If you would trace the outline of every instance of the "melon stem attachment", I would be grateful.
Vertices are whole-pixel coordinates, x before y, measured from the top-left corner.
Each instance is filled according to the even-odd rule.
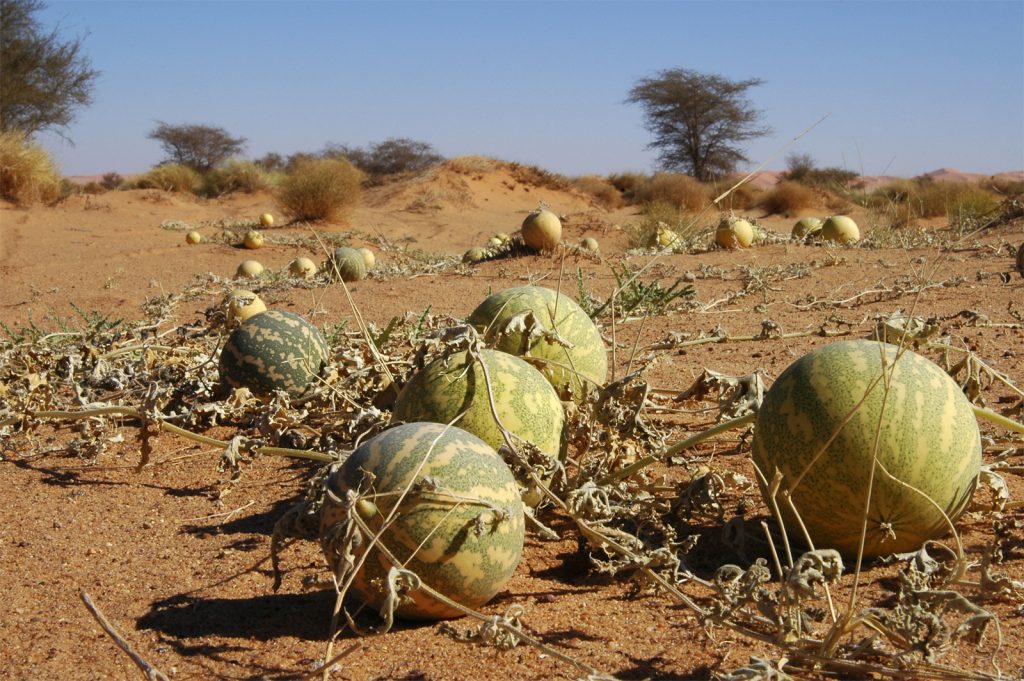
[[[974,405],[971,405],[975,415],[978,419],[983,419],[1017,433],[1024,434],[1024,425],[1009,418],[988,409]]]
[[[600,486],[606,485],[628,477],[654,463],[669,457],[703,442],[721,433],[751,424],[756,419],[756,411],[716,425],[662,450],[655,454],[644,457],[627,467],[605,476],[596,482]]]

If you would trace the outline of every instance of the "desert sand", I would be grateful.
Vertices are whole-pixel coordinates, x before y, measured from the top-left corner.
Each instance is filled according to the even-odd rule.
[[[13,401],[10,391],[41,381],[57,394],[71,390],[49,358],[18,350],[21,334],[83,333],[101,319],[132,324],[162,305],[152,338],[179,338],[209,326],[241,260],[254,256],[277,272],[298,255],[324,260],[324,236],[375,250],[379,264],[367,279],[348,286],[361,317],[377,331],[404,314],[463,319],[489,291],[533,282],[579,295],[578,275],[589,295],[602,301],[616,288],[615,272],[645,268],[640,280],[667,286],[682,278],[694,285],[694,296],[659,315],[599,319],[612,354],[612,380],[636,371],[651,394],[643,416],[653,434],[635,441],[635,454],[649,453],[714,424],[715,398],[673,402],[708,369],[736,377],[761,372],[767,385],[799,355],[838,338],[868,338],[880,318],[902,311],[930,319],[956,348],[968,348],[1017,386],[1024,386],[1024,278],[1014,272],[1014,251],[1024,240],[1021,219],[965,235],[950,235],[943,220],[906,232],[904,243],[876,232],[871,214],[854,209],[866,243],[852,248],[791,243],[782,237],[740,252],[707,248],[658,255],[631,242],[638,208],[603,209],[585,194],[522,183],[501,167],[468,173],[445,170],[372,189],[341,224],[292,225],[281,219],[258,252],[239,248],[232,232],[277,208],[271,194],[234,195],[210,201],[146,189],[74,196],[54,207],[0,207],[0,319],[9,331],[2,334],[0,420]],[[295,542],[282,553],[283,585],[275,594],[267,558],[274,523],[303,493],[317,465],[265,456],[244,463],[237,484],[217,465],[221,451],[164,432],[151,438],[150,464],[140,470],[140,422],[113,418],[100,421],[48,421],[7,429],[0,454],[0,586],[4,593],[0,676],[11,679],[131,679],[142,674],[92,617],[79,596],[84,590],[137,653],[172,679],[298,679],[324,658],[335,596],[316,542]],[[549,509],[541,517],[559,536],[552,541],[531,530],[517,574],[483,612],[499,616],[520,605],[524,631],[579,665],[525,644],[507,650],[459,640],[437,623],[399,623],[390,633],[362,639],[346,632],[333,649],[344,653],[332,679],[578,679],[597,672],[623,679],[710,678],[748,665],[751,656],[783,665],[781,648],[718,628],[706,631],[688,608],[662,590],[635,587],[626,575],[603,577],[578,548],[579,534],[565,514]],[[1017,585],[1001,598],[980,596],[978,562],[993,538],[992,516],[973,511],[956,523],[972,565],[958,589],[1000,620],[977,646],[959,640],[937,661],[974,672],[1020,678],[1024,667],[1024,529],[1021,439],[985,422],[986,464],[1004,460],[1010,497],[1000,573]],[[708,441],[653,470],[669,482],[689,479],[703,468],[745,476],[747,484],[730,482],[721,495],[722,511],[695,515],[680,526],[701,538],[686,563],[703,580],[727,562],[749,566],[765,547],[739,552],[724,539],[724,521],[733,518],[753,538],[769,515],[751,481],[749,437],[739,431]],[[469,267],[457,263],[461,253],[498,232],[515,233],[525,216],[542,202],[564,217],[564,250],[551,254],[519,254]],[[339,284],[277,282],[251,285],[271,307],[305,315],[318,325],[355,329],[353,307]],[[894,607],[899,564],[866,565],[855,607]],[[1020,395],[1004,382],[983,379],[983,400],[991,409],[1020,409]],[[205,433],[226,440],[255,426],[226,420]],[[750,213],[772,232],[787,236],[794,219]],[[831,595],[840,610],[847,608],[851,581],[845,580]],[[572,249],[585,236],[600,241],[600,257]],[[678,587],[707,606],[707,589],[685,582]],[[205,242],[186,245],[186,230],[200,230]],[[451,623],[461,632],[478,626],[466,618]],[[994,496],[985,488],[975,496],[982,505]],[[56,367],[88,361],[73,355]],[[963,614],[951,611],[947,622],[962,623]],[[720,342],[685,342],[720,335]]]

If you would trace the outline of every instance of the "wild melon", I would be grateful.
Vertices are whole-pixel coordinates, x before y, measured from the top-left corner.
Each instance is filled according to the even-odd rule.
[[[807,216],[797,220],[792,229],[791,234],[793,239],[802,240],[813,235],[820,234],[820,230],[822,229],[823,223],[819,218]]]
[[[479,330],[488,344],[502,351],[521,356],[537,366],[562,397],[579,401],[586,398],[594,387],[603,385],[607,377],[608,363],[605,346],[598,328],[576,302],[566,295],[544,287],[525,286],[506,289],[488,296],[470,315],[467,321]]]
[[[477,247],[472,247],[465,252],[462,257],[462,262],[468,264],[475,264],[484,261],[488,256],[488,252],[484,247],[475,246]]]
[[[754,241],[755,235],[754,227],[747,220],[734,216],[728,216],[721,220],[716,230],[715,241],[722,248],[728,249],[749,248]]]
[[[520,358],[501,351],[487,348],[480,350],[478,361],[466,350],[436,359],[414,375],[399,394],[394,407],[394,418],[403,421],[455,422],[459,427],[479,437],[496,450],[506,443],[498,422],[514,435],[535,445],[544,453],[554,458],[560,457],[564,423],[564,409],[554,389],[537,369]],[[539,496],[530,501],[534,505],[541,500]]]
[[[313,260],[304,256],[298,256],[289,263],[288,270],[292,276],[310,280],[316,276],[318,269]]]
[[[860,234],[859,227],[853,219],[844,215],[833,215],[826,219],[822,226],[820,234],[824,240],[847,245],[853,244],[860,240]]]
[[[366,275],[366,261],[362,253],[355,248],[342,246],[335,249],[328,265],[332,275],[340,278],[345,282],[353,282],[363,279]]]
[[[265,302],[254,292],[242,289],[234,289],[226,296],[223,304],[225,309],[226,319],[229,327],[235,327],[250,318],[267,310]]]
[[[499,592],[514,572],[522,555],[525,531],[524,510],[513,475],[494,450],[481,439],[455,426],[418,422],[396,426],[377,435],[356,448],[328,481],[329,494],[321,516],[321,545],[328,563],[344,584],[351,576],[351,591],[370,606],[380,610],[388,601],[388,574],[393,566],[413,572],[429,588],[468,608],[479,608]],[[458,617],[463,613],[415,588],[398,605],[394,613],[408,619],[428,620]],[[364,525],[362,541],[353,544],[352,567],[362,565],[354,575],[339,564],[345,549],[335,538],[343,535],[339,528],[348,519]],[[349,514],[358,513],[358,522]]]
[[[546,209],[537,209],[530,213],[524,220],[521,227],[523,241],[528,247],[538,251],[551,251],[561,243],[562,225],[558,215]]]
[[[293,397],[300,396],[321,373],[329,356],[328,344],[318,329],[302,317],[286,311],[270,310],[249,318],[231,333],[220,355],[219,372],[222,382],[233,388],[246,387],[258,396],[270,396],[275,390],[283,390]]]
[[[876,341],[856,340],[832,343],[816,349],[790,365],[771,386],[757,414],[752,450],[753,461],[770,484],[776,469],[783,474],[777,500],[791,539],[802,540],[803,534],[784,497],[788,493],[816,548],[834,548],[849,557],[857,554],[867,508],[865,556],[915,551],[927,540],[947,534],[950,523],[966,509],[976,485],[981,459],[980,435],[973,408],[955,381],[938,366],[914,352]],[[762,493],[770,500],[762,480]]]

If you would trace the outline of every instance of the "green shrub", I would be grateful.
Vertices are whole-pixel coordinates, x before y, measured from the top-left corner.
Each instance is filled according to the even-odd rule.
[[[622,195],[607,179],[594,175],[576,177],[572,181],[573,186],[577,189],[591,196],[600,204],[606,208],[612,209],[620,207],[623,204]]]
[[[712,199],[710,188],[693,178],[683,174],[663,172],[658,172],[636,189],[635,198],[639,203],[668,203],[688,212],[697,212],[704,209],[711,203]]]
[[[170,192],[195,193],[200,189],[202,179],[199,173],[190,167],[185,165],[174,163],[168,163],[156,167],[135,180],[134,187],[142,189],[157,189]]]
[[[803,184],[790,180],[783,180],[763,195],[760,200],[758,205],[768,213],[788,217],[792,216],[817,204],[817,196],[814,190]]]
[[[0,197],[20,206],[28,206],[38,202],[49,203],[57,201],[62,195],[62,179],[52,158],[44,148],[32,142],[22,133],[15,131],[0,132]]]
[[[282,180],[278,188],[276,199],[282,211],[296,220],[333,220],[360,200],[365,175],[347,160],[324,159],[301,160]]]

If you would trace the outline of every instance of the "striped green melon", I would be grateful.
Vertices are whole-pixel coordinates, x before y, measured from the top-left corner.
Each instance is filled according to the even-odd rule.
[[[284,311],[270,310],[249,318],[231,333],[220,355],[219,370],[221,381],[232,388],[246,387],[258,396],[268,396],[277,390],[283,390],[293,397],[301,395],[320,373],[327,361],[329,349],[326,341],[318,329],[300,316]]]
[[[330,268],[332,275],[339,277],[345,282],[353,282],[363,279],[366,275],[366,261],[362,253],[354,248],[343,246],[335,249],[330,264]]]
[[[421,422],[401,425],[380,433],[357,448],[327,483],[340,504],[328,499],[321,516],[321,544],[331,570],[337,569],[339,555],[330,540],[352,506],[373,533],[381,532],[379,541],[405,568],[415,573],[426,585],[463,606],[478,609],[502,589],[516,569],[522,553],[525,531],[524,510],[513,475],[494,450],[479,438],[456,427]],[[372,536],[366,536],[355,550],[356,563],[367,558],[351,583],[351,591],[372,607],[380,610],[386,599],[386,578],[392,563],[380,549],[370,548]],[[399,605],[395,614],[410,619],[440,619],[460,616],[461,612],[419,590],[408,592],[412,600]],[[358,491],[364,497],[353,504],[344,504],[349,491]]]
[[[869,483],[872,488],[864,553],[867,557],[918,550],[924,541],[947,534],[949,527],[942,513],[954,521],[967,506],[975,488],[981,460],[980,432],[971,406],[956,382],[934,363],[910,351],[874,341],[858,340],[832,343],[812,351],[785,369],[768,391],[758,413],[752,447],[753,460],[769,482],[777,468],[783,475],[780,490],[789,492],[816,548],[834,548],[850,557],[858,553]],[[803,536],[781,493],[777,497],[791,539],[800,540]],[[877,465],[871,479],[877,430]]]
[[[521,356],[536,364],[561,397],[578,401],[586,398],[594,387],[603,385],[607,377],[608,363],[605,346],[598,328],[576,302],[566,295],[544,287],[524,286],[504,290],[487,297],[470,315],[467,321],[482,333],[487,343],[502,351]],[[543,329],[555,331],[571,348],[544,336],[525,333],[521,322],[525,313],[530,313]]]
[[[405,421],[451,422],[463,413],[456,425],[482,439],[496,450],[504,444],[503,435],[493,415],[481,361],[487,369],[495,410],[503,426],[516,436],[534,444],[542,451],[555,458],[559,457],[564,423],[564,411],[560,400],[552,387],[538,370],[523,360],[507,353],[491,349],[482,349],[479,361],[472,360],[466,350],[435,360],[416,373],[399,394],[394,407],[394,419]]]

